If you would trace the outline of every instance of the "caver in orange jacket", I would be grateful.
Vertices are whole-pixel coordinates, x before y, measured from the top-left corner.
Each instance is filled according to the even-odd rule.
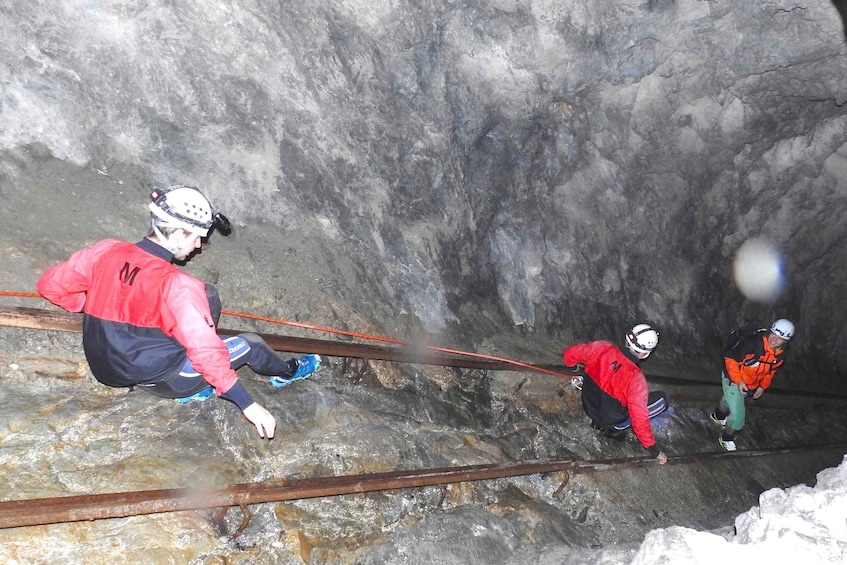
[[[777,370],[784,362],[783,356],[785,352],[784,348],[774,349],[769,346],[767,339],[767,334],[758,333],[745,339],[734,348],[730,355],[724,358],[727,377],[736,385],[743,381],[750,390],[754,390],[759,387],[767,390]]]

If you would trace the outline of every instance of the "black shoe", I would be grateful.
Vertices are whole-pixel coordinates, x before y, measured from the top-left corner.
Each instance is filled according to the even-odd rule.
[[[612,428],[603,429],[603,433],[604,437],[611,439],[617,440],[619,441],[624,439],[626,435],[626,430],[619,430]]]

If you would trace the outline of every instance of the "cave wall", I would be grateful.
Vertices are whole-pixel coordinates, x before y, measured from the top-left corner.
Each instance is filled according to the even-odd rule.
[[[323,281],[335,299],[387,328],[392,320],[428,332],[454,332],[472,344],[503,328],[573,340],[615,336],[634,321],[649,320],[662,330],[665,359],[707,359],[730,324],[786,316],[797,322],[794,379],[801,384],[831,385],[847,363],[843,258],[847,117],[845,113],[845,41],[839,13],[830,2],[665,0],[597,2],[585,0],[385,1],[362,0],[224,3],[39,0],[1,8],[0,196],[5,261],[23,267],[1,280],[30,291],[40,270],[84,243],[108,236],[134,237],[149,187],[180,183],[199,184],[242,234],[235,244],[250,248],[239,269],[278,272],[281,289]],[[750,237],[765,237],[783,249],[789,276],[786,292],[771,304],[747,301],[732,285],[730,266],[734,251]],[[297,290],[264,292],[262,277],[241,277],[237,284],[220,266],[205,271],[259,312],[296,299]],[[319,275],[293,250],[297,239],[330,251]],[[21,211],[21,201],[38,206],[38,214]],[[65,183],[76,177],[72,196]]]

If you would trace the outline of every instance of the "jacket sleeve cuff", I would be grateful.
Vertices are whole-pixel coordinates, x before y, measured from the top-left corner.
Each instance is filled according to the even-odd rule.
[[[227,391],[220,396],[236,404],[242,411],[252,404],[254,402],[251,396],[239,381],[235,381],[237,382]]]
[[[656,444],[653,444],[653,445],[645,449],[650,453],[650,455],[655,458],[659,456],[660,450]]]

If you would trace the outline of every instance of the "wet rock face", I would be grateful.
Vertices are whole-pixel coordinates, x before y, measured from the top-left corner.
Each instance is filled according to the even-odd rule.
[[[276,226],[275,238],[302,231],[350,266],[330,275],[333,294],[358,305],[385,302],[384,312],[429,331],[453,330],[475,344],[494,326],[560,334],[565,339],[616,335],[635,320],[648,319],[662,328],[667,357],[692,358],[687,339],[717,344],[728,325],[788,315],[799,324],[796,361],[825,379],[843,367],[843,273],[832,266],[842,264],[843,210],[845,51],[841,21],[832,3],[745,2],[742,6],[719,0],[585,2],[581,1],[405,2],[382,4],[353,1],[217,6],[187,2],[142,7],[112,2],[18,4],[3,12],[4,96],[0,148],[7,222],[25,222],[7,206],[23,194],[55,207],[66,177],[79,167],[102,176],[82,190],[120,220],[107,225],[86,205],[73,210],[87,238],[117,234],[124,219],[134,217],[149,186],[183,182],[201,184],[248,239],[253,225]],[[774,304],[752,304],[734,289],[730,276],[731,257],[746,238],[764,236],[784,251],[790,285]],[[38,158],[62,163],[53,177],[31,186]],[[31,225],[32,239],[49,241],[56,233]]]
[[[214,237],[185,269],[218,286],[227,309],[403,338],[439,332],[438,343],[557,363],[563,344],[590,338],[614,339],[635,321],[649,320],[662,330],[662,346],[651,359],[683,378],[692,366],[714,375],[724,333],[739,322],[791,317],[799,326],[791,361],[774,385],[837,389],[845,364],[844,187],[847,131],[844,32],[830,2],[691,0],[340,1],[151,3],[32,0],[0,9],[0,263],[0,290],[32,290],[41,271],[83,245],[111,236],[136,241],[146,233],[146,199],[151,186],[197,183],[235,224],[232,237]],[[247,387],[279,417],[280,435],[272,444],[258,440],[233,407],[220,400],[186,407],[94,383],[76,337],[6,329],[0,333],[0,464],[18,498],[355,473],[560,457],[638,457],[645,451],[633,440],[610,446],[585,425],[576,392],[557,380],[377,366],[355,387],[330,362],[322,375],[276,395],[246,373]],[[438,489],[259,506],[240,545],[214,535],[203,516],[180,514],[0,532],[5,561],[180,563],[222,555],[257,562],[384,563],[444,559],[448,563],[564,561],[590,561],[585,547],[637,539],[647,528],[677,524],[713,529],[750,505],[762,487],[806,481],[826,462],[811,457],[794,463],[729,463],[721,467],[573,479],[561,499],[552,499],[563,478],[548,475],[454,487],[442,507]],[[771,305],[746,301],[731,284],[732,254],[750,237],[764,237],[783,250],[789,286]],[[746,447],[844,437],[840,413],[768,406],[752,412]],[[656,435],[671,454],[715,449],[715,434],[704,417],[718,393],[717,383],[706,400],[677,405]],[[750,477],[734,490],[726,488],[736,476]]]
[[[475,465],[509,464],[551,459],[618,459],[643,457],[646,452],[630,433],[623,441],[608,440],[591,428],[581,410],[578,390],[560,380],[532,374],[466,371],[373,362],[357,385],[333,358],[310,378],[277,390],[245,367],[238,372],[243,383],[279,420],[274,441],[261,440],[232,404],[216,398],[184,405],[136,390],[108,389],[77,368],[84,357],[77,334],[1,328],[0,333],[0,466],[6,478],[2,500],[228,485]],[[626,563],[647,530],[675,525],[700,529],[731,528],[734,516],[751,508],[764,489],[813,481],[817,470],[840,462],[844,450],[832,449],[780,457],[728,457],[716,461],[627,469],[605,469],[592,473],[549,473],[480,481],[250,505],[247,522],[237,507],[229,510],[214,530],[211,511],[180,512],[0,530],[0,561],[11,563],[112,563],[129,557],[133,563],[189,563],[216,560],[256,563],[429,563],[462,564],[555,562]],[[743,450],[840,442],[847,436],[842,401],[804,400],[770,393],[749,407],[749,423],[738,439]],[[657,441],[671,456],[715,452],[718,429],[705,416],[719,390],[715,387],[670,387],[671,410],[652,422]]]

